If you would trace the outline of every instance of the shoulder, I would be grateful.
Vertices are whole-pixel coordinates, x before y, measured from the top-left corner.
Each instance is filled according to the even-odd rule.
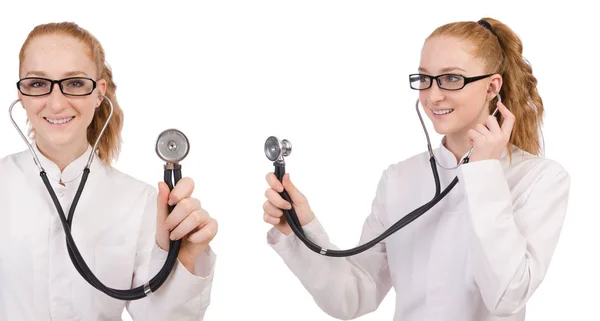
[[[155,201],[157,193],[157,189],[153,186],[141,180],[123,172],[117,168],[109,166],[105,163],[101,163],[101,176],[106,178],[106,187],[118,193],[124,197],[141,199],[147,199],[150,201]],[[96,160],[100,163],[102,161]],[[91,172],[90,176],[94,174]]]
[[[544,156],[532,154],[512,145],[509,153],[505,154],[500,160],[488,160],[475,162],[467,164],[459,170],[460,179],[464,184],[470,193],[478,194],[489,189],[507,187],[512,197],[516,208],[523,206],[532,199],[539,200],[545,199],[564,200],[568,199],[571,182],[568,172],[558,161]]]
[[[405,178],[410,175],[414,175],[416,172],[420,172],[422,169],[429,170],[430,168],[429,157],[429,153],[426,151],[421,153],[417,154],[405,159],[391,164],[384,170],[383,174],[386,179],[392,179],[401,177]]]
[[[512,160],[508,156],[500,162],[506,172],[511,176],[516,176],[522,178],[529,178],[533,180],[565,180],[569,181],[570,177],[568,172],[561,163],[554,159],[538,155],[534,155],[513,145],[511,148],[512,154]]]
[[[33,159],[29,151],[25,150],[20,152],[4,156],[0,158],[0,172],[4,172],[7,171],[13,174],[17,171],[21,170],[26,166],[34,165]]]

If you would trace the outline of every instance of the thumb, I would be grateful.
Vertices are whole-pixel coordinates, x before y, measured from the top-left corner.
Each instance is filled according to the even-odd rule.
[[[288,193],[293,203],[298,205],[307,203],[307,201],[305,197],[296,187],[291,181],[289,174],[290,173],[286,173],[283,178],[282,183],[285,189]]]
[[[166,231],[166,228],[163,228],[168,215],[169,207],[168,203],[168,199],[170,194],[170,190],[166,183],[162,182],[159,182],[158,185],[157,209],[157,226],[161,229]]]

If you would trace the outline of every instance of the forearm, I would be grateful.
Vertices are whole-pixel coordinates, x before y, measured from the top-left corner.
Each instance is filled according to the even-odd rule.
[[[132,302],[130,309],[133,313],[139,313],[139,318],[132,314],[133,320],[177,320],[202,321],[210,303],[210,297],[212,286],[216,256],[208,247],[195,262],[187,263],[187,268],[179,259],[168,278],[158,290],[139,302],[145,306],[141,309],[135,306],[138,302]],[[156,246],[153,250],[150,265],[150,278],[154,277],[162,267],[166,259],[167,253]]]
[[[329,257],[316,253],[309,249],[294,235],[284,236],[274,229],[269,232],[268,242],[281,257],[285,263],[308,291],[321,309],[331,316],[342,319],[353,319],[370,312],[374,311],[391,287],[385,256],[385,251],[381,250],[384,245],[379,245],[356,256],[344,258]],[[331,242],[317,219],[303,227],[307,237],[314,242],[328,249],[338,249]]]
[[[512,315],[522,309],[543,280],[549,265],[560,234],[566,210],[569,187],[569,179],[567,173],[556,167],[539,169],[540,173],[535,173],[540,177],[528,186],[527,192],[522,194],[517,205],[511,192],[498,162],[488,161],[479,164],[475,163],[460,171],[459,177],[463,182],[467,197],[467,206],[471,229],[470,248],[473,267],[473,275],[486,305],[493,314],[500,316]]]
[[[522,309],[533,292],[543,277],[536,268],[539,264],[532,256],[525,238],[511,220],[507,218],[494,217],[472,218],[470,247],[471,255],[471,262],[473,266],[473,275],[478,286],[483,299],[489,311],[495,315],[504,316],[512,315]]]

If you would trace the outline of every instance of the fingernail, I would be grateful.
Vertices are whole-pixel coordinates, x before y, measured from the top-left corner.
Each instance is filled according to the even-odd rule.
[[[283,192],[284,189],[283,186],[278,186],[277,190],[280,192]]]
[[[174,200],[171,198],[169,198],[168,203],[168,205],[172,206],[173,204],[174,206]]]
[[[292,206],[289,202],[286,207],[287,207],[288,210],[293,208],[292,207]]]
[[[171,240],[175,240],[176,238],[174,234],[171,234],[170,237]]]

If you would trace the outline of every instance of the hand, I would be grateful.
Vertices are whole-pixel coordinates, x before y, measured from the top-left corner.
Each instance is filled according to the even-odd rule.
[[[178,257],[181,263],[193,274],[197,257],[204,251],[216,234],[218,229],[217,221],[209,216],[207,212],[201,208],[201,204],[199,200],[191,197],[194,187],[194,183],[192,179],[186,177],[181,179],[170,192],[166,183],[160,181],[158,186],[159,190],[157,201],[158,206],[156,239],[157,243],[163,250],[168,251],[171,240],[176,240],[183,239]],[[172,212],[168,214],[168,205],[177,204]]]
[[[296,213],[301,225],[303,226],[311,222],[315,216],[310,207],[306,198],[292,183],[289,177],[289,174],[285,174],[283,178],[283,184],[279,181],[272,171],[266,178],[270,188],[266,190],[265,195],[268,200],[263,204],[264,214],[264,221],[276,227],[283,234],[288,235],[293,232],[283,216],[283,209],[289,210],[291,207],[290,203],[284,200],[278,193],[282,192],[284,187],[290,197]]]
[[[481,124],[478,124],[475,129],[469,129],[468,136],[473,147],[473,150],[470,158],[470,162],[492,159],[500,159],[501,156],[508,143],[515,121],[515,116],[507,109],[505,105],[498,101],[497,105],[499,111],[504,119],[502,127],[501,129],[495,117],[496,116],[488,116],[487,123],[486,121],[487,128]]]

